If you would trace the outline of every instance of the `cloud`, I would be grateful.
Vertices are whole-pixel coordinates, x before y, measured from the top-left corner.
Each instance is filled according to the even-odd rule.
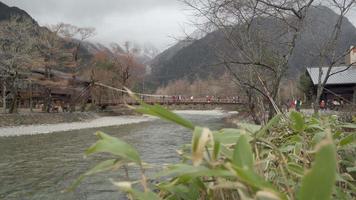
[[[176,0],[45,0],[4,0],[3,2],[11,6],[16,6],[26,11],[42,25],[49,24],[55,24],[61,22],[70,23],[79,26],[88,26],[95,27],[98,33],[93,40],[107,44],[111,42],[117,42],[121,43],[127,40],[143,43],[149,42],[156,46],[162,50],[175,41],[169,36],[176,36],[184,34],[181,28],[188,20],[182,4]]]

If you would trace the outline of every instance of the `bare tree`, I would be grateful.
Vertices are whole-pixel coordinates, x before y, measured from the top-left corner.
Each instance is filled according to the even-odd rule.
[[[303,28],[308,9],[313,4],[314,0],[279,0],[275,1],[267,0],[183,0],[184,3],[195,10],[199,23],[196,23],[200,30],[217,31],[223,35],[225,40],[223,45],[219,44],[214,47],[217,55],[221,62],[216,65],[222,65],[233,75],[235,83],[244,89],[247,96],[251,99],[249,108],[251,113],[265,113],[256,110],[256,106],[267,101],[269,105],[267,109],[269,118],[273,116],[275,112],[281,112],[277,101],[281,80],[285,76],[290,58],[294,51],[297,40]],[[256,120],[256,122],[262,122],[262,120]]]
[[[130,81],[132,82],[136,81],[141,78],[144,74],[144,66],[136,60],[135,54],[136,56],[140,50],[138,47],[133,47],[131,43],[127,41],[126,41],[124,45],[125,49],[125,53],[116,53],[115,60],[114,59],[115,64],[119,67],[120,75],[121,86],[124,90],[124,87],[130,87],[131,85]],[[122,95],[124,94],[123,92]]]
[[[34,29],[34,25],[32,20],[25,18],[17,16],[12,16],[10,20],[2,21],[0,23],[0,67],[3,75],[3,100],[4,110],[6,110],[6,106],[7,96],[11,97],[11,101],[10,105],[9,112],[12,113],[17,111],[18,99],[19,94],[18,91],[19,87],[24,84],[25,80],[25,76],[29,73],[29,70],[32,66],[35,60],[36,55],[34,49],[35,39],[38,32]],[[10,92],[6,96],[6,88]]]
[[[37,49],[40,53],[43,58],[43,63],[45,70],[46,78],[51,80],[51,69],[57,66],[72,67],[79,67],[79,61],[78,54],[81,43],[93,35],[95,30],[92,28],[80,28],[70,24],[60,23],[59,24],[53,25],[48,26],[47,29],[42,29],[38,38]],[[46,99],[45,108],[48,113],[49,111],[52,101],[51,96],[51,88],[47,88],[45,92],[46,92]],[[73,108],[73,104],[71,107]]]
[[[322,94],[329,78],[334,75],[347,70],[356,63],[349,63],[345,68],[338,71],[332,71],[333,67],[339,65],[351,51],[351,49],[347,50],[340,55],[337,51],[338,44],[342,30],[342,26],[344,21],[347,14],[353,7],[356,3],[356,0],[331,0],[327,2],[333,7],[334,7],[338,15],[339,15],[335,22],[330,22],[333,27],[332,32],[322,41],[325,41],[321,46],[319,53],[319,66],[318,81],[317,92],[316,97],[314,103],[314,113],[318,113],[319,109],[319,103],[321,99]],[[325,72],[322,68],[326,67]]]
[[[94,36],[96,34],[95,32],[95,28],[89,27],[78,27],[74,25],[70,24],[60,23],[61,28],[58,33],[58,35],[70,42],[72,42],[75,44],[72,53],[74,61],[77,63],[79,58],[78,56],[79,50],[83,42],[89,38]]]

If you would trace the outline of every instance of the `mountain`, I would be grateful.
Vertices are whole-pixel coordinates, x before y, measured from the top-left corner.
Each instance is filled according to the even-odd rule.
[[[156,85],[166,84],[170,81],[178,79],[187,78],[191,80],[197,77],[204,79],[208,77],[217,77],[225,72],[224,66],[213,65],[220,62],[217,55],[222,53],[229,54],[236,52],[236,50],[231,48],[224,37],[224,35],[221,31],[217,30],[196,41],[187,43],[181,42],[163,52],[154,59],[151,63],[151,68],[152,72],[149,80]],[[338,15],[330,9],[322,6],[310,8],[307,18],[307,24],[301,35],[297,40],[295,50],[289,62],[289,69],[287,75],[287,79],[297,79],[300,73],[304,71],[306,66],[314,66],[318,64],[318,57],[313,55],[318,53],[318,49],[324,41],[323,39],[315,40],[315,33],[325,38],[334,28],[329,25],[337,20]],[[356,44],[356,29],[348,19],[345,19],[342,25],[342,32],[337,47],[337,53],[341,54],[352,45]],[[266,18],[260,20],[259,24],[263,29],[270,30],[272,35],[275,28],[282,25],[270,19]],[[282,46],[276,47],[274,46],[275,49],[286,49]]]
[[[125,54],[126,52],[123,47],[116,43],[113,43],[108,47],[102,44],[88,41],[80,41],[76,39],[66,39],[58,37],[62,44],[62,50],[67,53],[71,51],[80,43],[79,50],[78,49],[79,66],[75,68],[69,67],[65,64],[58,63],[58,66],[53,66],[53,69],[56,70],[67,73],[76,73],[80,75],[91,63],[95,55],[99,53],[104,53],[108,56],[113,58],[116,53],[116,55]],[[36,35],[40,32],[46,33],[50,31],[46,27],[42,27],[25,11],[17,7],[10,7],[0,1],[0,21],[11,20],[12,16],[17,16],[17,23],[22,23],[23,19],[29,20],[31,23],[31,32],[34,32],[28,34]],[[130,48],[130,52],[134,49],[136,50],[132,51],[134,56],[137,61],[146,65],[158,54],[158,50],[152,45],[148,43],[141,45],[133,43]]]
[[[10,7],[5,4],[1,2],[0,3],[0,21],[4,20],[8,20],[13,16],[19,16],[27,18],[31,18],[32,19],[30,15],[28,13],[21,9],[16,7]]]

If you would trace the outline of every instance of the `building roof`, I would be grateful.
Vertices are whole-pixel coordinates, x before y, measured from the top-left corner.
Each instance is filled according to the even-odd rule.
[[[347,69],[348,70],[333,75],[329,77],[326,84],[328,85],[347,84],[356,84],[356,67],[354,66],[353,66],[348,69],[346,68],[349,66],[334,66],[336,67],[332,67],[331,72],[330,74]],[[312,80],[313,84],[316,85],[318,84],[319,71],[319,67],[309,67],[311,68],[307,68],[307,71]],[[325,76],[327,72],[328,68],[329,67],[322,67],[322,72],[323,70],[321,81],[325,80]]]

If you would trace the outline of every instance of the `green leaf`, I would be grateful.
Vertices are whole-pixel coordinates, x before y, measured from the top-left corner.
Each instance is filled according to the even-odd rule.
[[[114,169],[119,167],[119,163],[118,160],[114,159],[110,159],[110,160],[103,161],[98,164],[93,168],[80,176],[80,177],[75,180],[67,190],[68,191],[73,191],[81,182],[85,177],[96,174],[102,172]]]
[[[351,173],[352,172],[356,172],[356,167],[347,167],[346,170]]]
[[[195,167],[191,165],[185,164],[176,164],[168,167],[168,169],[164,171],[157,174],[156,177],[168,176],[181,177],[190,179],[203,176],[206,177],[216,176],[217,177],[235,177],[235,175],[229,171],[228,170],[220,169],[210,169],[204,166],[197,166]]]
[[[291,112],[290,116],[292,120],[293,124],[292,123],[292,127],[295,131],[300,132],[304,131],[305,126],[304,125],[304,119],[301,113],[293,111],[294,112]]]
[[[304,175],[304,171],[303,167],[297,164],[293,163],[288,163],[287,166],[288,171],[290,171],[290,172],[295,174],[299,176],[303,176]]]
[[[238,140],[241,134],[246,131],[239,129],[233,129],[229,128],[227,129],[223,129],[219,131],[215,131],[213,132],[214,140],[217,141],[218,141],[223,144],[235,144]]]
[[[204,183],[203,184],[199,178],[195,178],[188,182],[183,184],[178,184],[180,183],[176,181],[167,183],[162,183],[158,185],[158,188],[162,191],[167,191],[171,193],[172,199],[184,199],[188,200],[192,199],[199,199],[201,189],[204,190],[206,189]]]
[[[141,113],[150,115],[155,116],[168,121],[173,122],[177,124],[192,130],[194,129],[194,125],[189,121],[170,111],[159,105],[149,105],[142,102],[141,101],[141,105],[137,108],[135,108],[136,111]]]
[[[262,129],[257,132],[256,135],[257,138],[264,136],[266,132],[280,121],[283,115],[284,114],[278,114],[274,116],[266,125],[262,127]]]
[[[249,169],[253,169],[253,155],[252,150],[250,144],[247,139],[246,135],[241,135],[236,144],[233,154],[233,158],[232,163],[238,167],[243,168]]]
[[[238,123],[238,126],[243,129],[244,129],[250,133],[254,134],[255,133],[261,129],[261,127],[262,126],[248,123]]]
[[[341,126],[341,127],[351,129],[356,129],[356,123],[346,123],[342,125]]]
[[[139,154],[135,148],[117,138],[108,135],[102,132],[96,132],[96,134],[99,138],[99,140],[88,149],[87,148],[86,153],[87,155],[100,152],[105,152],[110,153],[114,155],[119,156],[123,158],[134,162],[138,164],[141,164],[141,160]]]
[[[189,187],[191,186],[181,185],[173,185],[169,187],[160,187],[162,191],[162,189],[166,191],[167,191],[173,195],[174,195],[174,198],[172,199],[198,199],[199,197],[199,191],[191,191],[195,188]]]
[[[308,124],[308,127],[307,125],[306,130],[311,131],[318,130],[323,131],[324,129],[318,124]]]
[[[195,127],[193,134],[192,141],[192,161],[194,166],[196,166],[200,164],[202,162],[205,149],[206,145],[212,140],[212,135],[211,131],[207,128]]]
[[[247,184],[255,189],[255,191],[260,190],[264,190],[269,191],[273,193],[277,196],[282,199],[286,199],[285,195],[278,192],[270,183],[266,181],[260,176],[251,169],[241,168],[242,167],[233,166],[237,174],[237,175],[241,181]]]
[[[212,154],[213,160],[217,160],[218,159],[221,147],[221,143],[220,142],[215,140],[214,142],[213,155]]]
[[[159,200],[162,199],[158,197],[154,192],[150,191],[142,192],[138,190],[134,189],[132,189],[128,192],[131,193],[134,198],[134,199],[141,200]]]
[[[344,146],[355,142],[356,140],[356,133],[348,133],[349,135],[341,139],[339,143],[340,146]]]
[[[335,184],[337,163],[336,158],[336,151],[332,141],[328,140],[324,140],[319,146],[316,156],[315,161],[310,171],[305,174],[302,180],[301,187],[297,194],[297,199],[302,200],[319,200],[321,199],[326,200],[330,199]]]
[[[117,160],[115,159],[111,159],[109,160],[103,161],[98,164],[93,168],[85,173],[84,175],[87,176],[94,175],[94,174],[106,171],[111,170],[116,166]]]
[[[228,159],[232,160],[233,155],[233,151],[229,148],[224,145],[221,145],[221,154],[228,158]]]
[[[313,137],[312,140],[312,144],[315,145],[321,142],[325,137],[326,133],[323,131],[321,132],[316,132]]]
[[[262,190],[260,192],[259,190],[256,194],[256,198],[254,199],[259,200],[280,200],[281,198],[274,193],[270,191],[266,191]]]

